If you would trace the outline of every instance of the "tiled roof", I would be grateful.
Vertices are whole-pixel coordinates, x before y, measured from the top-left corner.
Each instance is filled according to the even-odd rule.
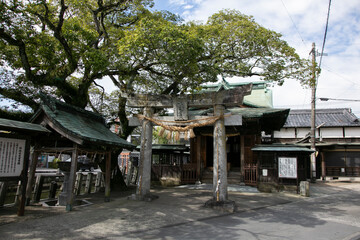
[[[71,137],[94,144],[118,146],[131,149],[136,147],[134,145],[121,138],[109,130],[105,124],[105,121],[101,115],[70,105],[47,96],[43,96],[42,99],[41,109],[35,114],[32,120],[33,122],[43,112],[50,120],[53,126],[58,130],[65,133],[65,137]]]
[[[316,126],[327,127],[343,127],[356,126],[360,126],[359,120],[351,111],[351,109],[343,108],[338,108],[336,109],[316,109]],[[311,109],[306,109],[298,110],[294,109],[296,110],[291,110],[288,117],[284,127],[311,127]]]

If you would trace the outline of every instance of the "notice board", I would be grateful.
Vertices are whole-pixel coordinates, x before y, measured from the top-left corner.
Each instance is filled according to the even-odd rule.
[[[24,162],[26,139],[4,138],[0,137],[0,178],[5,177],[3,178],[10,177],[20,177],[21,174],[24,167]]]
[[[279,157],[278,160],[278,174],[279,178],[287,178],[296,179],[297,177],[297,158],[295,157]]]

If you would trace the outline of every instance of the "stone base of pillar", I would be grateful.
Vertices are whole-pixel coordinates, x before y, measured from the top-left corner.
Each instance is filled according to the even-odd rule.
[[[159,196],[148,193],[143,196],[142,196],[138,194],[133,194],[127,198],[129,199],[127,200],[143,201],[145,201],[150,202],[159,198]]]
[[[231,200],[223,201],[217,201],[213,199],[211,199],[207,201],[204,206],[208,208],[210,208],[223,212],[234,213],[236,210],[236,206],[235,201],[229,201]]]

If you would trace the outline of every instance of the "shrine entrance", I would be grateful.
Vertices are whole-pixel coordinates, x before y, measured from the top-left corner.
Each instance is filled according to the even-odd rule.
[[[213,202],[223,202],[227,201],[227,156],[226,133],[226,126],[242,126],[242,116],[229,113],[224,114],[227,107],[233,107],[241,105],[245,95],[249,95],[251,92],[252,84],[248,84],[233,89],[216,92],[199,94],[175,96],[163,95],[143,95],[137,94],[127,95],[123,95],[127,100],[128,107],[143,108],[143,114],[129,120],[129,125],[134,126],[142,126],[140,157],[138,184],[136,194],[131,197],[135,200],[152,200],[153,198],[150,193],[151,164],[152,152],[152,134],[153,126],[157,125],[163,128],[162,132],[167,131],[167,135],[170,136],[175,132],[175,138],[179,138],[181,134],[186,139],[195,137],[194,128],[199,128],[213,125],[212,135],[213,141],[208,145],[213,147],[213,152],[208,154],[213,156]],[[188,115],[188,109],[192,107],[203,108],[213,107],[213,114],[208,116]],[[174,108],[174,117],[166,117],[158,116],[154,113],[156,108]],[[196,145],[198,149],[197,166],[197,176],[200,176],[201,164],[200,160],[201,144]]]
[[[235,170],[240,171],[241,164],[240,137],[238,134],[237,136],[235,136],[227,137],[226,141],[226,145],[227,159],[228,170]],[[212,167],[213,167],[213,154],[212,154],[214,150],[213,145],[213,141],[214,141],[212,136],[206,136],[206,163],[205,168]]]

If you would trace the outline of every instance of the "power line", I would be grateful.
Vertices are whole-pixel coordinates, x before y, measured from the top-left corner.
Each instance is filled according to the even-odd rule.
[[[332,100],[341,101],[356,102],[360,102],[360,100],[358,99],[345,99],[331,98],[318,98],[322,101],[327,101]]]
[[[327,35],[328,27],[329,18],[330,14],[331,0],[329,0],[328,10],[327,17],[326,25],[325,30],[323,42],[322,47],[321,53],[320,55],[319,68],[321,67],[322,59],[323,54],[326,40]]]
[[[286,11],[294,26],[294,27],[296,30],[299,36],[302,41],[302,42],[304,45],[305,47],[306,45],[306,44],[299,31],[296,24],[295,23],[288,10],[286,7],[286,6],[283,1],[284,0],[281,0],[282,3]]]

